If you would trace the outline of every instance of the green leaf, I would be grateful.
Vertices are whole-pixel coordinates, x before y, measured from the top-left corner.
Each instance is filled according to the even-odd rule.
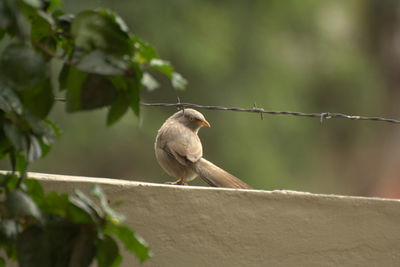
[[[173,68],[169,62],[158,58],[153,58],[155,59],[151,59],[150,63],[150,67],[151,66],[158,70],[166,75],[171,78],[174,69]]]
[[[123,75],[128,67],[127,63],[121,59],[111,55],[107,54],[100,50],[94,50],[85,56],[80,60],[76,66],[78,70],[91,73],[105,75]]]
[[[112,267],[116,267],[120,266],[123,260],[123,257],[120,253],[114,262],[111,266]]]
[[[142,40],[136,35],[133,38],[133,40],[135,49],[134,60],[141,64],[145,63],[149,64],[152,59],[158,59],[158,56],[156,51],[155,48],[146,42]]]
[[[73,67],[67,66],[69,65],[64,65],[64,66],[60,74],[60,89],[63,90],[67,89],[70,90],[74,90],[74,88],[76,88],[80,89],[80,88],[84,82],[88,74],[84,72],[82,72]]]
[[[61,0],[51,0],[48,2],[50,2],[47,10],[50,11],[51,11],[57,8],[61,8],[61,7],[63,3],[63,1]]]
[[[68,81],[70,73],[70,66],[66,64],[63,64],[59,73],[58,77],[54,74],[55,77],[53,78],[56,80],[58,79],[58,89],[61,91],[67,90],[69,86]],[[82,72],[77,72],[80,73]],[[83,78],[82,80],[84,80]]]
[[[1,257],[0,258],[0,267],[5,267],[6,265],[6,264],[5,260]]]
[[[91,262],[92,262],[96,254],[95,239],[96,241],[96,233],[93,227],[81,227],[81,230],[73,245],[73,249],[71,257],[69,266],[80,267],[84,267],[91,266]]]
[[[13,242],[12,245],[0,245],[0,249],[3,249],[8,259],[14,261],[14,263],[17,259],[17,250],[15,244],[15,242]]]
[[[6,112],[12,112],[12,111],[18,114],[19,115],[21,115],[23,111],[23,107],[21,102],[19,98],[16,93],[5,84],[1,78],[0,81],[0,109]]]
[[[14,217],[23,217],[30,216],[40,220],[42,219],[41,213],[38,207],[31,197],[25,193],[19,190],[12,190],[7,196],[6,202],[5,203],[8,210],[10,214]]]
[[[68,56],[71,55],[74,49],[74,44],[70,34],[71,25],[75,17],[74,15],[70,14],[64,14],[62,11],[58,10],[52,13],[54,19],[55,19],[57,27],[56,26],[58,35],[59,33],[57,40],[58,40],[57,45],[64,51],[64,55]]]
[[[60,89],[67,89],[67,104],[66,102],[67,111],[75,111],[81,109],[81,88],[86,79],[88,74],[80,71],[72,67],[67,67],[65,64],[61,76],[66,76],[66,78],[60,76]]]
[[[104,212],[112,222],[117,224],[125,220],[125,216],[116,212],[109,206],[108,201],[100,186],[96,184],[97,185],[94,185],[91,191],[91,194],[98,198],[100,202],[101,207]]]
[[[136,115],[139,116],[140,112],[140,90],[142,86],[141,82],[142,80],[142,76],[143,74],[138,65],[134,64],[132,66],[134,70],[134,78],[128,80],[128,90],[130,93],[130,106]]]
[[[130,106],[136,115],[137,116],[139,116],[140,112],[140,93],[139,88],[135,87],[133,87],[131,93],[131,99]]]
[[[22,94],[22,100],[26,108],[30,110],[33,114],[42,119],[46,118],[50,111],[53,105],[54,101],[54,97],[51,84],[50,79],[46,79],[41,83],[35,87],[27,88]]]
[[[19,153],[17,153],[16,158],[16,163],[15,170],[22,174],[25,173],[28,165],[28,162],[26,157],[25,154]]]
[[[119,29],[123,32],[128,36],[129,36],[129,29],[128,27],[121,17],[119,16],[114,12],[110,10],[99,8],[101,9],[97,9],[96,11],[112,20],[114,23],[118,25]]]
[[[148,90],[149,91],[153,91],[159,87],[159,84],[155,78],[150,74],[146,72],[144,72],[142,78],[141,82]]]
[[[51,261],[50,249],[51,247],[48,241],[47,234],[45,230],[41,226],[33,225],[25,230],[23,233],[18,236],[17,243],[17,254],[19,266],[33,266],[50,267],[52,266]]]
[[[67,89],[68,87],[67,96],[67,112],[73,112],[81,110],[88,110],[102,107],[110,105],[114,100],[116,93],[116,89],[112,83],[105,76],[94,74],[88,74],[71,67],[67,76]]]
[[[16,149],[16,150],[21,151],[26,150],[28,146],[27,140],[24,134],[16,125],[9,123],[5,123],[3,127],[4,131],[5,134],[12,144]]]
[[[46,77],[48,70],[47,65],[42,55],[36,52],[30,47],[24,44],[18,43],[9,45],[3,52],[0,59],[0,64],[1,76],[6,79],[10,85],[20,90],[24,90],[25,88],[34,87],[40,84]]]
[[[15,185],[18,181],[18,177],[14,174],[9,173],[5,174],[0,173],[0,187],[4,187],[8,185],[9,184],[11,180],[15,180]]]
[[[60,74],[60,89],[63,90],[67,89],[67,98],[66,109],[72,111],[79,110],[81,106],[80,100],[81,92],[81,88],[88,74],[80,71],[75,68],[65,65],[64,66]]]
[[[45,120],[44,122],[49,126],[50,126],[52,130],[51,134],[55,137],[60,137],[62,133],[61,132],[61,131],[57,125],[53,122],[49,120]],[[50,136],[45,135],[48,137]]]
[[[0,177],[0,186],[6,187],[9,190],[14,190],[17,186],[19,179],[17,176],[17,175],[9,173],[10,174],[1,174]]]
[[[28,160],[29,162],[33,162],[40,158],[42,155],[42,151],[40,143],[36,136],[32,135],[31,134],[29,138],[30,140],[30,144],[28,154]]]
[[[98,10],[96,11],[83,11],[77,14],[71,26],[71,33],[74,37],[76,46],[81,47],[88,51],[99,49],[109,53],[120,55],[125,55],[123,54],[131,55],[133,50],[128,33],[126,31],[126,27],[117,21],[123,21],[112,14],[114,13],[104,10]]]
[[[31,33],[30,35],[32,39],[38,42],[45,42],[47,47],[48,47],[49,40],[50,41],[55,41],[51,39],[53,31],[53,28],[55,24],[53,18],[46,13],[42,11],[38,11],[29,17],[31,24]]]
[[[114,87],[118,89],[118,91],[129,91],[128,88],[128,83],[126,77],[122,76],[107,76],[108,80],[112,83]]]
[[[78,208],[82,211],[87,215],[89,216],[90,220],[91,221],[84,221],[87,222],[93,221],[97,223],[100,221],[101,217],[100,212],[101,214],[101,212],[98,206],[91,201],[86,195],[79,190],[75,190],[75,192],[74,196],[69,196],[69,202]],[[86,218],[81,217],[85,220],[88,218]],[[82,215],[76,214],[80,216]]]
[[[6,242],[10,241],[15,240],[19,232],[22,230],[20,226],[15,220],[9,219],[2,219],[0,222],[0,238],[1,242]]]
[[[99,208],[92,200],[81,191],[79,189],[75,189],[74,194],[77,198],[81,200],[91,211],[94,214],[98,217],[100,217],[100,213]]]
[[[0,130],[0,160],[3,159],[9,154],[10,150],[12,150],[12,146],[10,142],[5,136],[4,132],[1,131],[1,128]]]
[[[102,107],[110,105],[114,100],[116,96],[117,91],[113,84],[104,76],[94,74],[90,74],[87,78],[81,89],[81,102],[83,110],[88,110]]]
[[[72,222],[77,223],[92,223],[93,221],[91,215],[92,214],[89,214],[90,210],[86,210],[87,207],[82,203],[82,201],[77,198],[73,196],[69,196],[68,199],[68,212],[67,210],[68,217]]]
[[[187,81],[187,80],[182,77],[179,73],[173,71],[171,79],[172,85],[175,89],[182,90],[184,90],[186,87],[188,82]]]
[[[5,158],[5,157],[9,155],[10,150],[12,150],[12,146],[10,142],[5,136],[4,134],[0,133],[0,160]]]
[[[40,203],[41,203],[45,197],[44,191],[41,185],[37,180],[33,179],[26,179],[24,180],[27,190],[26,188],[26,192],[34,201],[36,203],[40,206],[39,202]]]
[[[135,43],[136,52],[135,53],[135,60],[140,63],[146,63],[164,74],[171,79],[172,86],[178,90],[184,90],[187,84],[187,80],[182,77],[179,73],[175,72],[173,67],[168,61],[160,59],[157,54],[154,48],[138,38],[136,35],[133,39]],[[142,84],[149,88],[148,85],[148,81],[142,79]],[[147,75],[143,77],[148,78]]]
[[[91,225],[81,225],[72,223],[66,219],[55,216],[47,216],[47,224],[42,227],[35,225],[28,228],[19,236],[17,242],[18,256],[18,260],[21,266],[64,266],[85,267],[90,265],[95,255],[95,249],[96,229]]]
[[[56,125],[51,122],[48,120],[44,121],[40,121],[34,124],[36,126],[31,126],[35,134],[39,135],[39,141],[42,152],[42,157],[44,157],[49,152],[51,148],[51,144],[54,142],[56,137],[60,134],[59,130]]]
[[[41,210],[44,214],[54,214],[62,217],[66,217],[68,212],[69,204],[68,195],[66,194],[60,194],[56,192],[53,191],[49,193],[44,197],[42,197],[38,203]]]
[[[12,172],[16,171],[20,173],[21,175],[21,176],[25,174],[27,167],[28,163],[26,158],[25,153],[15,151],[15,149],[14,149],[9,153],[9,157],[11,162]],[[12,187],[13,189],[16,187]]]
[[[141,262],[151,257],[151,252],[150,254],[149,248],[145,241],[140,237],[136,236],[135,233],[126,226],[120,225],[109,225],[104,229],[105,233],[112,234],[116,236],[124,245],[126,249],[134,253]]]
[[[39,139],[40,147],[42,152],[42,156],[41,156],[42,158],[46,156],[50,151],[51,150],[51,146],[48,143],[47,139],[45,138],[41,138]],[[44,141],[45,140],[47,141]]]
[[[88,196],[78,189],[76,189],[74,193],[85,205],[87,207],[84,209],[90,211],[88,212],[92,217],[95,222],[99,222],[103,212],[99,207],[99,206],[92,201]]]
[[[78,266],[76,265],[66,265],[71,262],[71,254],[75,246],[76,241],[80,235],[80,224],[75,224],[67,220],[67,219],[52,215],[47,216],[47,223],[44,228],[46,232],[46,242],[48,242],[49,246],[48,256],[51,258],[51,262],[52,266]]]
[[[42,8],[42,4],[43,4],[41,0],[22,0],[25,4],[29,5],[34,8],[38,9]]]
[[[60,135],[60,131],[55,124],[48,120],[42,121],[44,120],[40,120],[29,112],[26,112],[25,117],[34,134],[35,134],[42,137],[42,141],[47,145],[53,144],[52,143],[56,140],[54,139]]]
[[[124,97],[128,102],[127,104],[135,111],[136,115],[139,115],[139,91],[140,83],[141,71],[135,71],[139,67],[133,64],[134,73],[134,77],[129,77],[128,79],[122,76],[108,76],[108,80],[113,84],[116,89],[118,89],[119,93],[118,95],[119,99],[113,103],[116,110],[112,111],[115,114],[109,114],[108,126],[113,123],[113,118],[115,118],[115,121],[120,118],[116,115],[120,115],[122,116],[125,111],[125,102]],[[121,106],[117,106],[119,102],[124,102]]]
[[[100,239],[98,239],[97,248],[97,252],[96,257],[98,262],[98,266],[101,267],[105,267],[114,266],[113,264],[117,261],[120,256],[118,246],[114,239],[108,235],[104,235],[104,237]]]
[[[29,34],[28,32],[29,26],[25,19],[23,14],[20,9],[18,2],[14,0],[4,0],[0,2],[0,28],[4,34],[6,31],[11,37],[16,36],[21,39],[25,39]]]
[[[54,142],[57,134],[59,134],[54,131],[59,131],[54,124],[53,124],[48,120],[44,121],[39,119],[35,116],[26,110],[25,118],[31,129],[35,135],[31,134],[29,138],[30,142],[30,147],[33,150],[29,150],[28,156],[34,157],[29,160],[34,160],[36,156],[43,157],[50,151],[51,147],[50,145]],[[39,142],[40,150],[38,149],[36,140]],[[37,152],[41,152],[41,155],[35,154]]]
[[[129,97],[125,94],[119,93],[113,103],[112,103],[107,116],[107,125],[109,126],[113,124],[119,120],[126,112],[128,110],[129,104]]]

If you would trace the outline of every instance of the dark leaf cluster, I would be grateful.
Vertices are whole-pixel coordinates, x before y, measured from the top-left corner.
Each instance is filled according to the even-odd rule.
[[[23,186],[18,187],[19,179],[15,174],[0,174],[0,197],[5,200],[0,202],[0,247],[10,259],[17,260],[21,266],[74,266],[81,267],[89,266],[95,258],[99,267],[118,266],[122,259],[116,239],[119,239],[126,249],[134,253],[141,262],[150,257],[149,249],[145,242],[127,227],[120,223],[125,219],[122,215],[112,209],[109,205],[106,197],[99,186],[94,186],[91,193],[98,201],[98,205],[78,189],[71,195],[52,192],[45,194],[38,181],[31,179],[26,179]],[[0,266],[4,266],[5,259],[0,259]]]
[[[66,14],[60,10],[62,0],[0,0],[0,159],[10,159],[12,172],[0,173],[0,248],[4,250],[7,257],[16,260],[23,266],[88,266],[95,257],[99,266],[117,266],[122,259],[116,240],[118,239],[142,261],[149,257],[149,248],[129,228],[121,224],[123,217],[111,208],[100,187],[94,187],[91,193],[98,201],[93,201],[79,190],[70,195],[51,192],[45,195],[39,183],[26,177],[29,163],[45,156],[60,133],[56,125],[47,118],[54,104],[54,95],[57,89],[65,93],[67,113],[108,107],[107,125],[115,124],[129,109],[139,116],[140,91],[146,88],[153,91],[159,84],[150,74],[151,68],[166,75],[175,89],[184,89],[188,82],[168,62],[160,58],[153,47],[131,32],[121,17],[109,10],[103,9],[87,10],[74,14]],[[61,64],[61,71],[53,72],[52,63]],[[0,266],[5,265],[5,260],[0,257]]]

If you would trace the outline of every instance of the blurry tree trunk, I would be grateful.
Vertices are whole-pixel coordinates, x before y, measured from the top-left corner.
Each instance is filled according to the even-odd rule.
[[[387,107],[391,109],[387,112],[398,114],[396,111],[400,110],[399,108],[400,84],[400,1],[392,1],[370,0],[367,5],[367,13],[366,17],[369,28],[369,34],[370,46],[372,50],[372,55],[376,57],[376,61],[380,68],[383,72],[383,76],[386,82],[387,96],[388,103]]]
[[[386,90],[384,107],[387,109],[383,111],[387,116],[399,117],[400,111],[400,1],[396,1],[368,0],[366,7],[366,21],[369,32],[367,33],[371,51],[377,65],[380,70],[385,83],[383,90]],[[376,147],[377,153],[381,155],[380,162],[375,163],[381,168],[375,181],[376,183],[370,194],[376,196],[400,198],[400,131],[398,127],[394,126],[386,129],[380,136],[376,143]]]

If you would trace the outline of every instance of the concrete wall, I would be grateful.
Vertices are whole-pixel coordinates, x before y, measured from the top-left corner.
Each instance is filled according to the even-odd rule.
[[[387,199],[318,195],[300,192],[221,189],[211,188],[142,183],[120,180],[40,174],[29,175],[41,180],[46,189],[67,192],[72,192],[75,187],[86,190],[94,183],[101,184],[112,203],[124,201],[117,209],[127,216],[127,223],[150,244],[154,256],[142,265],[146,267],[155,266],[172,267],[189,266],[230,266],[387,266],[400,266],[400,201]],[[122,266],[138,266],[136,258],[126,254]]]

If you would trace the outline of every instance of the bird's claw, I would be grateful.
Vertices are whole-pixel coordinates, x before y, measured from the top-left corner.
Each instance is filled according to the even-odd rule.
[[[182,180],[177,180],[179,181],[171,182],[165,182],[165,184],[176,185],[189,185]]]

